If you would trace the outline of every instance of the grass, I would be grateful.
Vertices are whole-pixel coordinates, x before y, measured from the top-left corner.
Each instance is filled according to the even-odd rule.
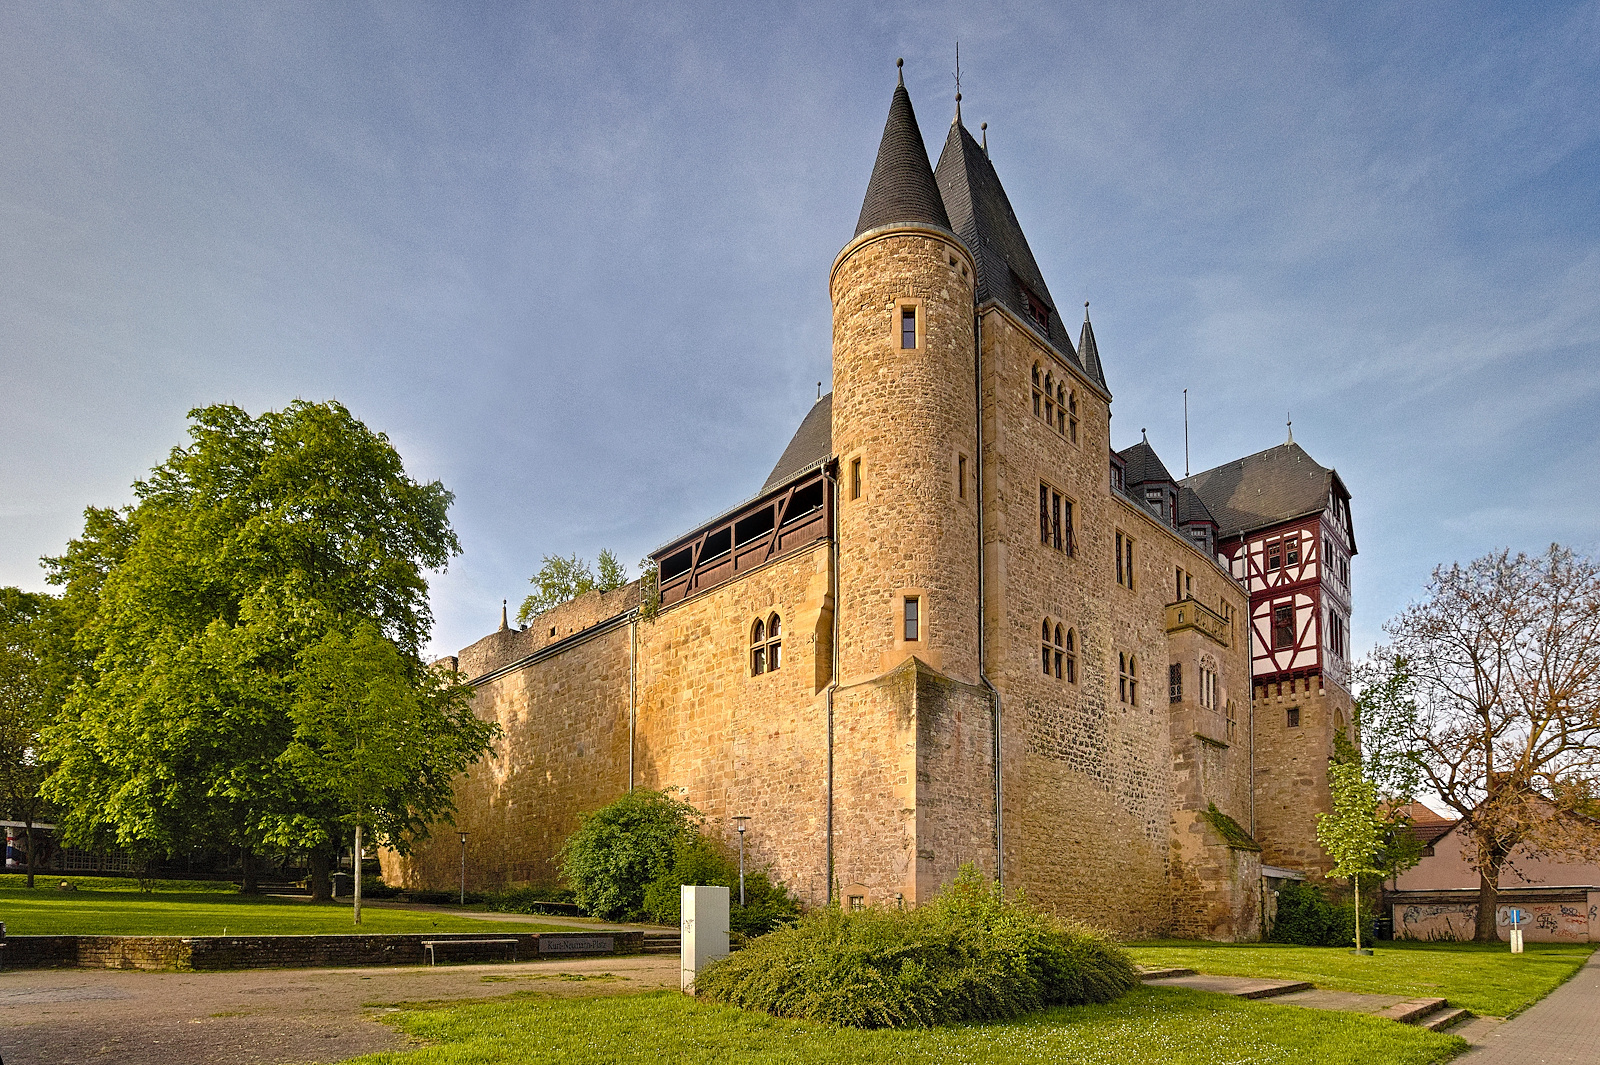
[[[0,876],[0,918],[11,935],[103,934],[108,935],[221,935],[303,934],[473,932],[507,928],[503,923],[437,913],[364,907],[361,926],[355,926],[349,900],[314,905],[307,899],[239,895],[233,885],[202,882],[161,881],[153,894],[140,893],[132,880],[67,876],[38,879],[35,889],[26,889],[23,876]],[[573,931],[568,926],[516,923],[516,932]],[[77,888],[64,893],[56,887],[65,878]]]
[[[434,1045],[352,1059],[364,1065],[507,1065],[690,1062],[815,1065],[926,1062],[1014,1065],[1072,1062],[1078,1065],[1274,1065],[1287,1061],[1314,1061],[1321,1065],[1431,1065],[1449,1060],[1466,1047],[1460,1039],[1357,1014],[1327,1013],[1184,990],[1138,988],[1112,1004],[1052,1009],[1009,1022],[908,1030],[839,1029],[699,1002],[674,992],[558,1000],[529,993],[485,1002],[415,1005],[385,1018],[407,1034]]]
[[[1453,1006],[1492,1016],[1508,1017],[1526,1008],[1571,976],[1583,963],[1594,948],[1583,944],[1528,944],[1524,955],[1512,955],[1505,944],[1398,942],[1380,942],[1373,957],[1355,956],[1346,948],[1307,947],[1279,944],[1230,944],[1170,942],[1129,946],[1128,951],[1143,967],[1187,967],[1208,974],[1308,980],[1322,989],[1445,998]]]

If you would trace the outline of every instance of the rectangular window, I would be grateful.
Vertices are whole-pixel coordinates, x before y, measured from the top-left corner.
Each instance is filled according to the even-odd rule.
[[[1064,538],[1063,549],[1068,556],[1075,555],[1075,540],[1073,518],[1073,504],[1071,500],[1063,500],[1063,516]]]
[[[1135,588],[1134,549],[1134,544],[1131,538],[1125,538],[1123,545],[1125,559],[1126,587],[1131,590]]]
[[[957,476],[958,498],[965,499],[967,495],[966,487],[967,461],[966,456],[958,456],[957,469]]]
[[[1292,707],[1287,709],[1286,719],[1287,727],[1292,728],[1296,728],[1300,726],[1300,709],[1297,707]]]
[[[1286,604],[1273,607],[1272,628],[1273,649],[1282,649],[1292,647],[1295,641],[1294,622],[1294,608],[1292,604]]]
[[[1174,703],[1180,702],[1182,698],[1182,668],[1180,663],[1174,663],[1169,666],[1169,702]]]
[[[1052,541],[1051,546],[1058,550],[1062,550],[1061,498],[1058,492],[1051,491],[1051,527]]]
[[[1281,568],[1281,541],[1277,540],[1273,540],[1268,543],[1266,548],[1267,560],[1267,568],[1269,571],[1276,570]]]
[[[1049,545],[1050,540],[1049,515],[1048,509],[1049,487],[1041,483],[1039,491],[1039,513],[1041,544]]]
[[[1284,539],[1285,565],[1298,565],[1300,558],[1300,544],[1299,535]]]
[[[862,491],[862,460],[857,458],[852,460],[850,470],[850,491],[852,500],[860,498]]]
[[[919,599],[915,597],[906,597],[904,601],[904,640],[909,641],[917,641],[919,637]]]
[[[1181,567],[1175,567],[1175,602],[1180,601],[1184,598],[1183,591],[1183,582],[1184,574]]]
[[[1192,574],[1184,573],[1184,598],[1192,598]]]
[[[903,349],[915,349],[917,345],[917,330],[916,307],[902,307],[901,312],[901,345]]]
[[[1115,537],[1115,551],[1116,581],[1119,586],[1125,585],[1125,579],[1123,563],[1123,535],[1119,530]]]

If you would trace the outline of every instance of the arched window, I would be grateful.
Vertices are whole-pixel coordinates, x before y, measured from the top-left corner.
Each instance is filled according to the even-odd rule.
[[[756,619],[752,627],[750,659],[752,676],[760,675],[766,671],[765,623],[760,619]]]
[[[1068,392],[1067,403],[1068,417],[1067,422],[1069,439],[1076,444],[1078,440],[1078,425],[1076,392],[1073,390]]]
[[[1075,630],[1069,628],[1065,634],[1065,640],[1062,644],[1064,652],[1064,678],[1067,682],[1076,684],[1076,641]]]
[[[1215,711],[1218,707],[1218,662],[1214,656],[1208,653],[1202,655],[1199,662],[1200,684],[1200,703],[1203,708]]]
[[[1128,655],[1128,701],[1130,705],[1138,705],[1138,685],[1136,656]]]
[[[767,664],[769,672],[780,668],[782,658],[781,649],[781,618],[777,613],[773,613],[768,620],[767,631]]]
[[[1033,412],[1037,418],[1042,415],[1042,407],[1041,376],[1039,366],[1035,364],[1032,370],[1032,390]]]
[[[1058,385],[1056,394],[1057,404],[1057,419],[1056,428],[1058,432],[1065,433],[1067,412],[1066,407],[1066,390],[1064,385]]]
[[[1041,637],[1041,664],[1044,675],[1060,679],[1064,678],[1071,680],[1073,667],[1067,656],[1067,649],[1063,644],[1064,628],[1047,618],[1042,622]]]
[[[1053,377],[1048,371],[1045,376],[1044,389],[1044,403],[1045,409],[1044,418],[1047,423],[1054,426],[1056,418],[1055,410],[1056,406],[1054,396],[1054,384]]]
[[[1047,676],[1051,675],[1052,657],[1053,648],[1051,642],[1051,624],[1047,617],[1042,624],[1042,641],[1041,660],[1043,673]]]
[[[1125,653],[1119,652],[1119,702],[1128,703],[1128,657]]]

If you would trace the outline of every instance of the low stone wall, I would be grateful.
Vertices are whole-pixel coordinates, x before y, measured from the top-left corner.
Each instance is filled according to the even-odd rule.
[[[1522,910],[1525,942],[1600,942],[1600,890],[1578,887],[1563,889],[1513,889],[1501,891],[1496,915],[1497,937],[1502,941],[1508,940],[1511,926],[1508,911],[1514,908]],[[1473,937],[1478,906],[1476,889],[1392,892],[1390,897],[1395,939],[1470,941]]]
[[[517,961],[580,955],[632,954],[643,952],[643,932],[520,933],[492,930],[480,933],[353,935],[245,936],[180,937],[168,936],[10,936],[0,940],[0,967],[8,970],[59,967],[159,970],[211,970],[406,965],[425,964],[424,942],[446,943],[486,939],[515,939]],[[455,952],[443,947],[436,952],[441,963],[505,956],[485,948],[459,948]]]

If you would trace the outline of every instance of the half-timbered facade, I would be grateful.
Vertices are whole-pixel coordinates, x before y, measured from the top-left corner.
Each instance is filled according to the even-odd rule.
[[[1337,472],[1315,462],[1291,437],[1285,444],[1203,472],[1184,480],[1218,521],[1217,550],[1229,570],[1250,594],[1249,633],[1257,751],[1267,756],[1259,760],[1256,787],[1258,833],[1269,863],[1310,871],[1327,869],[1327,861],[1315,839],[1315,815],[1331,808],[1325,773],[1317,772],[1332,750],[1334,734],[1352,728],[1348,623],[1351,616],[1350,567],[1356,548],[1348,491]],[[1310,773],[1315,785],[1309,797],[1301,786],[1277,778],[1282,772]]]
[[[1057,307],[989,157],[955,114],[936,168],[930,162],[904,84],[897,87],[855,232],[831,265],[833,391],[813,406],[758,493],[653,551],[657,583],[589,594],[464,649],[455,663],[477,688],[476,709],[503,727],[497,756],[474,768],[458,792],[457,830],[468,832],[468,885],[553,880],[559,844],[583,814],[633,787],[676,788],[731,842],[734,817],[748,816],[748,852],[809,904],[910,905],[928,898],[972,861],[1042,905],[1122,932],[1244,939],[1260,934],[1260,850],[1252,841],[1249,594],[1217,556],[1227,524],[1192,487],[1174,481],[1146,441],[1119,452],[1111,447],[1111,394],[1086,306],[1081,326]],[[385,873],[406,884],[455,883],[459,854],[437,841],[385,859]]]

